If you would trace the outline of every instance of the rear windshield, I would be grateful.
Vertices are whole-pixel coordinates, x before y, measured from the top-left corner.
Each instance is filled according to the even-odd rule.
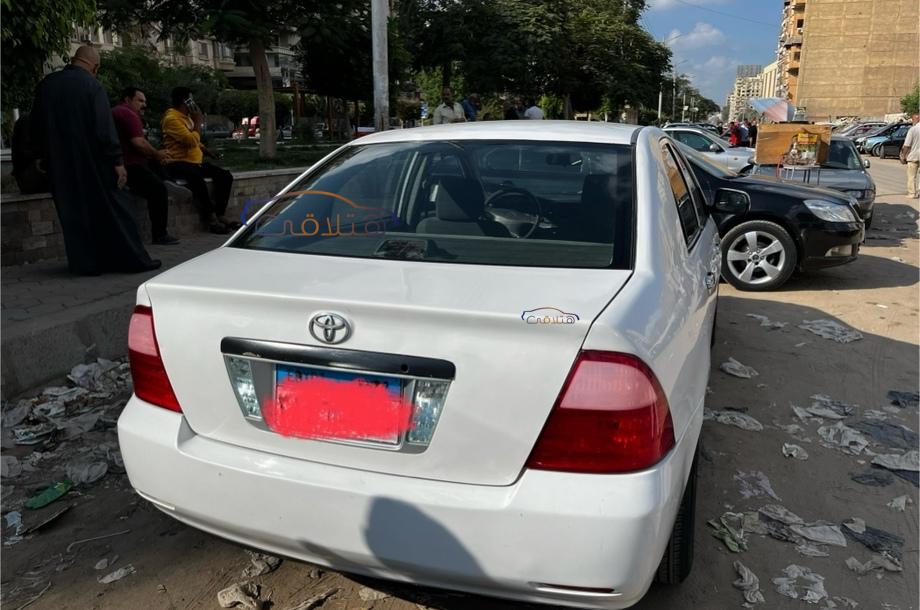
[[[324,255],[498,265],[593,268],[629,268],[634,222],[632,150],[630,146],[563,142],[497,141],[446,141],[373,144],[346,148],[283,195],[269,202],[266,212],[248,223],[246,231],[230,245],[236,247]]]
[[[827,158],[822,167],[837,169],[845,169],[854,170],[863,169],[858,155],[854,147],[850,141],[836,140],[831,140]]]

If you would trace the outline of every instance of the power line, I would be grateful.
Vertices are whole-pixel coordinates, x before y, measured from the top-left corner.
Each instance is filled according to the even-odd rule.
[[[776,28],[780,27],[778,23],[769,23],[756,20],[720,11],[688,2],[684,0],[673,0],[681,4],[701,10],[727,17]]]

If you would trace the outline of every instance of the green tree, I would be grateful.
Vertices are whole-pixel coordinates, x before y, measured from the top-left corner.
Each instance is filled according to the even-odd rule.
[[[96,4],[94,0],[1,0],[0,5],[0,18],[2,34],[2,51],[3,59],[1,67],[3,89],[2,104],[4,112],[15,107],[26,109],[30,107],[36,85],[42,77],[45,64],[55,56],[65,56],[69,50],[71,36],[76,26],[92,25],[95,21]]]
[[[913,114],[920,113],[920,84],[917,84],[911,92],[908,93],[900,100],[902,111],[909,114]]]

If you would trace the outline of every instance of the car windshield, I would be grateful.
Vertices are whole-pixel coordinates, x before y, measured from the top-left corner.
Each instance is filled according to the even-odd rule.
[[[702,154],[682,142],[677,142],[681,151],[690,162],[707,173],[722,179],[731,179],[737,177],[738,173]]]
[[[461,263],[547,267],[630,268],[634,216],[632,151],[630,146],[563,142],[461,140],[457,141],[405,142],[348,146],[270,203],[231,245],[236,247],[324,255]]]
[[[831,140],[827,158],[822,167],[833,169],[840,169],[855,170],[862,169],[861,162],[855,149],[849,141],[839,140]]]

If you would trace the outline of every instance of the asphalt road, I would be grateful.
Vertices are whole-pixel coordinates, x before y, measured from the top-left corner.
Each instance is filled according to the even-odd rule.
[[[741,293],[722,283],[708,409],[740,411],[762,423],[762,431],[750,431],[709,420],[704,424],[696,529],[695,570],[681,587],[654,587],[637,607],[646,610],[673,608],[721,609],[738,607],[745,601],[732,583],[737,577],[733,563],[739,560],[759,577],[766,608],[803,608],[846,607],[846,598],[858,602],[860,609],[906,610],[918,606],[918,488],[896,476],[886,487],[867,486],[854,482],[850,476],[870,470],[871,454],[850,455],[823,443],[817,428],[834,422],[797,418],[791,406],[810,407],[816,393],[854,406],[843,421],[850,426],[877,418],[918,431],[918,409],[893,407],[885,397],[889,390],[918,391],[918,204],[904,195],[904,170],[896,161],[874,161],[872,173],[880,187],[875,222],[857,263],[793,278],[782,291],[764,294]],[[248,580],[261,586],[260,596],[276,609],[288,610],[318,594],[334,591],[321,606],[325,610],[372,608],[379,610],[494,608],[520,610],[534,606],[355,578],[287,559],[272,573],[247,580],[240,575],[250,561],[244,549],[173,521],[136,496],[124,475],[110,473],[99,482],[71,493],[42,511],[44,517],[67,505],[74,506],[52,524],[3,550],[2,595],[4,607],[17,608],[39,595],[30,609],[217,608],[217,592],[232,584]],[[874,553],[850,537],[846,547],[825,546],[826,557],[803,556],[793,544],[755,533],[746,534],[747,550],[735,554],[711,534],[707,522],[726,513],[754,511],[768,504],[780,504],[809,522],[837,524],[858,516],[872,527],[904,537],[899,551],[904,571],[858,575],[844,563],[851,557],[866,563]],[[67,463],[113,439],[114,431],[103,426],[44,457],[36,471],[3,481],[4,512],[44,483],[59,477]],[[791,565],[802,566],[821,576],[828,597],[815,607],[781,595],[772,581]],[[859,331],[864,337],[851,343],[835,343],[798,327],[804,320],[831,319]],[[743,495],[739,475],[758,471],[768,478],[776,498]],[[744,380],[721,372],[718,365],[731,357],[757,370],[759,376]],[[809,454],[807,461],[783,457],[783,443],[800,445]],[[108,585],[97,578],[129,564],[135,571]],[[897,512],[886,504],[905,493],[911,499],[904,512]],[[770,329],[749,314],[761,315],[786,326]],[[867,448],[874,453],[893,453],[875,441]],[[367,586],[377,590],[381,599],[368,599]],[[34,513],[22,512],[32,525],[40,521]],[[101,559],[110,560],[107,569],[94,569]],[[4,539],[9,543],[13,529],[5,528]],[[18,449],[16,455],[25,459],[28,450]],[[106,412],[117,414],[117,403]]]

